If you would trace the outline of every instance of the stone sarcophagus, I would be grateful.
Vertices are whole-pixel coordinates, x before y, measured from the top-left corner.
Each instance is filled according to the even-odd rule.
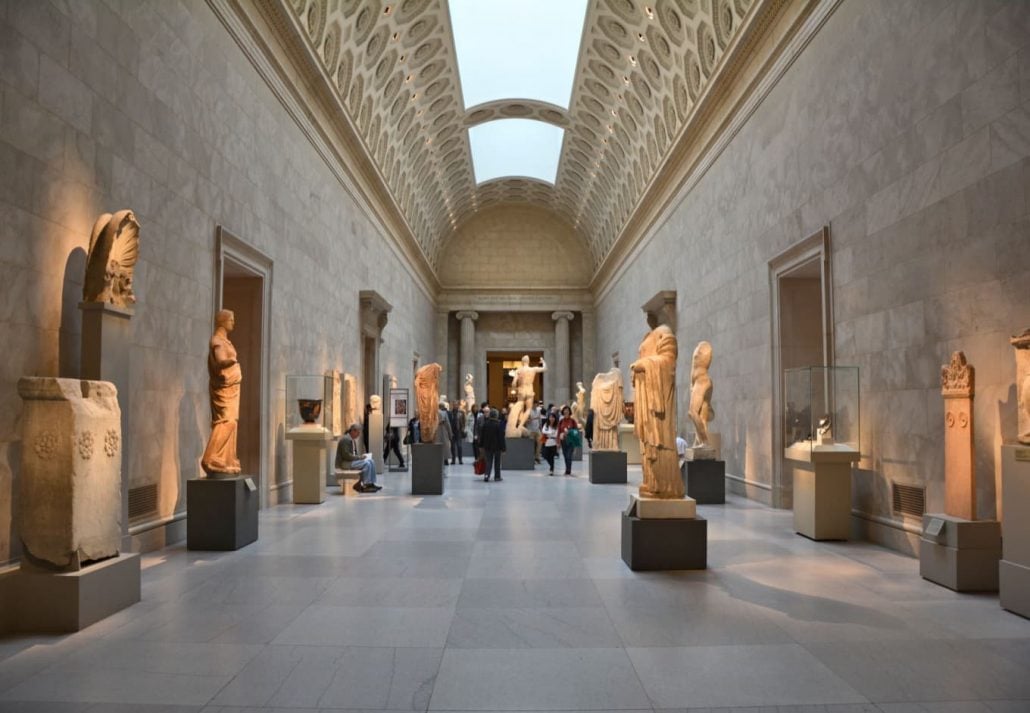
[[[61,570],[77,570],[89,563],[118,555],[120,537],[122,436],[117,390],[110,382],[44,377],[23,377],[18,384],[19,394],[23,400],[21,473],[19,479],[18,522],[25,558],[33,563]]]

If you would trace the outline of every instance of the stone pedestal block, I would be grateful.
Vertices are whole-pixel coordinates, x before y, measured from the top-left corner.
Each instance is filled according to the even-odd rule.
[[[635,434],[633,424],[624,424],[618,425],[618,433],[619,449],[627,454],[627,463],[630,465],[641,465],[642,461],[639,440]]]
[[[578,447],[573,449],[573,456],[572,458],[573,462],[582,462],[584,457],[583,454],[583,447]]]
[[[725,462],[720,460],[689,460],[684,463],[683,474],[686,494],[700,504],[725,504]]]
[[[383,457],[384,439],[384,416],[382,410],[369,413],[368,435],[369,447],[375,464],[377,474],[382,474],[386,472],[386,464]]]
[[[435,443],[427,444],[411,445],[411,487],[413,495],[442,495],[444,491],[443,470],[444,445]]]
[[[18,381],[18,392],[23,400],[21,464],[17,520],[26,558],[58,569],[77,570],[85,563],[112,557],[118,554],[121,537],[122,487],[121,483],[122,449],[121,414],[114,385],[107,382],[41,377],[25,377]]]
[[[823,453],[813,449],[809,455],[813,470],[794,468],[793,496],[794,526],[796,532],[814,540],[847,540],[850,534],[851,504],[851,464],[859,459],[859,453],[850,449],[829,449]]]
[[[999,566],[999,581],[1000,603],[1003,608],[1021,615],[1030,618],[1030,446],[1005,444],[1001,447],[1002,489],[1002,532],[1003,536],[1002,559]]]
[[[259,494],[251,476],[242,475],[233,477],[193,479],[187,481],[187,550],[237,550],[258,539],[258,516]]]
[[[591,451],[589,455],[589,481],[594,484],[627,484],[627,457],[625,453],[620,451]]]
[[[506,470],[535,470],[535,449],[533,439],[524,437],[516,438],[508,437],[506,441],[506,451],[501,455],[502,472]]]
[[[324,471],[327,460],[327,451],[332,434],[325,428],[315,425],[305,425],[290,430],[286,435],[286,439],[292,442],[292,458],[293,502],[299,504],[319,504],[325,501],[326,491]]]
[[[649,570],[672,570],[703,569],[707,568],[707,521],[702,518],[683,518],[645,519],[623,512],[622,526],[621,552],[623,561],[634,571]]]
[[[474,458],[474,449],[472,443],[468,441],[463,439],[462,442],[462,458]]]
[[[920,540],[920,574],[923,578],[958,592],[985,592],[998,591],[999,579],[999,564],[1001,557],[1001,529],[998,521],[971,521],[944,514],[926,514],[923,519],[923,533]]]
[[[630,495],[630,504],[626,512],[644,519],[691,519],[696,517],[696,501],[689,497],[674,499],[668,499],[641,497],[636,492]]]
[[[13,631],[24,633],[65,633],[79,631],[140,601],[141,597],[140,555],[124,553],[74,572],[51,572],[24,563],[16,573],[13,585],[8,591],[15,601],[8,603],[13,608],[9,621]]]

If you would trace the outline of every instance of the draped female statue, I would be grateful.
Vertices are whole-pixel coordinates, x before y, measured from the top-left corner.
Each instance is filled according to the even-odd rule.
[[[237,455],[237,435],[242,374],[236,350],[227,335],[235,327],[234,314],[231,310],[220,310],[216,316],[216,328],[209,344],[208,370],[209,374],[209,390],[212,421],[212,432],[201,461],[202,468],[209,474],[238,474],[242,470]]]
[[[640,496],[666,499],[683,498],[684,486],[679,472],[676,445],[676,397],[675,378],[678,347],[676,337],[668,326],[660,325],[646,335],[639,348],[639,357],[631,366],[633,377],[635,404],[635,431],[641,446],[643,481],[639,490]]]
[[[619,451],[618,427],[623,418],[623,383],[620,369],[616,367],[607,372],[597,374],[592,383],[590,405],[594,412],[594,427],[593,450],[602,451]]]

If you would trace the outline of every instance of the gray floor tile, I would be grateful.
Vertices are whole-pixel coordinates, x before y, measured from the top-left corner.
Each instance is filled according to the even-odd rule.
[[[453,608],[346,607],[337,606],[311,605],[274,640],[274,644],[293,644],[343,646],[403,647],[430,647],[443,648],[454,612]]]
[[[622,645],[619,636],[603,607],[564,607],[546,609],[541,608],[506,609],[494,608],[465,608],[457,611],[452,623],[447,641],[448,648],[476,649],[556,648],[614,648]]]
[[[463,582],[462,578],[423,578],[409,577],[364,578],[344,577],[335,581],[319,598],[318,604],[342,606],[403,607],[454,607],[462,590]]]
[[[467,608],[525,608],[586,607],[601,606],[602,602],[593,579],[465,579],[457,605],[458,609]]]

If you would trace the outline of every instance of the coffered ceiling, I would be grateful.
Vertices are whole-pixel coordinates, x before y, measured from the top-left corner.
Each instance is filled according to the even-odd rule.
[[[601,265],[677,142],[689,141],[689,126],[704,97],[718,81],[740,36],[785,0],[590,0],[569,109],[516,96],[465,109],[446,0],[273,0],[279,2],[334,95],[430,265],[435,269],[441,250],[458,225],[475,212],[498,203],[528,202],[552,209],[575,227],[589,246],[594,267]],[[514,175],[476,185],[469,147],[468,127],[501,118],[533,118],[565,129],[555,185]]]

